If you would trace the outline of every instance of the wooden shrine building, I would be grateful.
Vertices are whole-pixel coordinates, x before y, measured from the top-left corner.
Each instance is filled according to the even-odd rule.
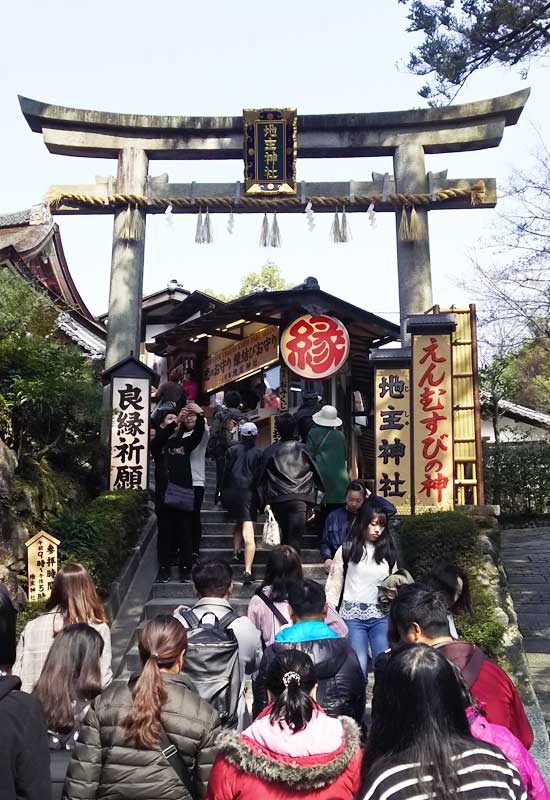
[[[285,291],[259,291],[226,303],[219,303],[215,309],[157,335],[153,344],[146,345],[149,352],[167,358],[169,368],[183,362],[193,363],[202,377],[202,403],[206,406],[222,399],[220,393],[232,388],[239,390],[246,408],[253,412],[267,389],[277,390],[280,407],[257,408],[255,416],[260,432],[260,442],[263,446],[271,441],[273,433],[273,417],[280,410],[294,411],[299,407],[306,392],[316,392],[324,403],[335,405],[344,423],[344,430],[349,446],[349,464],[364,478],[373,478],[375,461],[373,427],[374,370],[369,362],[369,351],[399,339],[399,326],[321,290],[316,279],[309,277],[302,284]],[[282,358],[280,340],[285,328],[303,315],[329,315],[340,322],[349,335],[349,354],[339,370],[328,378],[317,379],[314,373],[305,378],[290,369]]]

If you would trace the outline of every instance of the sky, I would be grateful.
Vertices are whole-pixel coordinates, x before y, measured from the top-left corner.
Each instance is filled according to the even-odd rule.
[[[40,135],[31,132],[20,111],[17,94],[60,105],[116,112],[185,115],[240,115],[243,108],[296,107],[299,114],[387,111],[426,106],[417,93],[423,81],[405,70],[406,57],[420,37],[406,32],[405,8],[395,0],[297,0],[268,3],[123,0],[29,0],[2,7],[2,64],[0,72],[0,212],[17,211],[39,202],[51,184],[94,183],[95,176],[116,175],[116,161],[58,156],[48,153]],[[144,293],[160,290],[174,277],[187,289],[211,288],[224,294],[238,290],[241,277],[271,259],[279,266],[285,279],[295,284],[313,274],[323,289],[392,320],[399,319],[394,214],[378,214],[374,230],[364,214],[349,215],[353,241],[335,246],[330,240],[331,214],[317,214],[315,231],[309,233],[305,215],[279,215],[283,247],[279,249],[259,248],[261,216],[237,216],[233,236],[228,235],[226,215],[213,215],[214,244],[197,246],[194,241],[196,218],[179,214],[170,227],[162,216],[149,216],[147,223]],[[518,71],[492,68],[472,77],[456,102],[482,99],[531,86],[531,96],[518,125],[506,129],[500,148],[475,152],[426,156],[426,170],[448,170],[449,178],[494,178],[503,187],[514,168],[528,168],[539,133],[550,132],[547,61],[533,66],[524,81]],[[475,301],[475,282],[469,280],[469,257],[498,226],[497,210],[449,210],[429,214],[434,301],[444,306]],[[69,266],[77,287],[93,313],[107,310],[112,236],[111,217],[57,217]],[[393,171],[390,158],[298,160],[298,180],[369,180],[372,171]],[[174,182],[242,180],[243,166],[240,160],[201,162],[151,162],[150,175],[166,173]]]

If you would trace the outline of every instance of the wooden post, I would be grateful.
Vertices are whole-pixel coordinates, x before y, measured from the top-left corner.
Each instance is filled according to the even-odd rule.
[[[138,358],[141,339],[141,312],[144,260],[146,217],[145,212],[134,208],[131,212],[135,217],[135,234],[133,239],[128,237],[128,208],[115,210],[114,220],[106,354],[105,365],[107,369],[133,353]],[[146,182],[148,170],[148,155],[143,149],[125,148],[119,153],[117,180],[117,194],[144,194],[146,190]]]
[[[424,313],[433,305],[428,222],[428,211],[423,208],[416,208],[417,221],[420,232],[420,239],[416,241],[402,241],[398,235],[403,211],[396,212],[396,228],[401,338],[404,345],[410,344],[410,337],[406,330],[406,320],[409,316]],[[394,171],[397,193],[419,193],[426,192],[426,179],[424,149],[421,143],[414,139],[398,146],[394,153]]]
[[[483,465],[481,433],[480,392],[479,387],[479,371],[477,337],[477,317],[475,304],[470,304],[470,318],[472,358],[473,387],[474,403],[474,420],[476,444],[476,468],[477,490],[477,505],[485,505]]]

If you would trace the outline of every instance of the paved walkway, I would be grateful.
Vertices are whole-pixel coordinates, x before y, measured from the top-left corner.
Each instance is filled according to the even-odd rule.
[[[501,557],[505,567],[515,608],[534,687],[545,719],[547,729],[550,733],[550,527],[540,528],[514,529],[502,531]]]

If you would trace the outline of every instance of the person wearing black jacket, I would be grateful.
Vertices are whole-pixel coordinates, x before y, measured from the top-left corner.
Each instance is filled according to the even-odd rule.
[[[281,530],[281,543],[290,545],[300,553],[302,537],[306,526],[309,511],[316,501],[316,492],[323,489],[323,482],[311,456],[303,443],[297,440],[297,422],[292,414],[286,413],[276,417],[276,427],[281,440],[266,450],[262,466],[257,479],[259,493],[266,511],[271,508]]]
[[[321,410],[322,405],[316,392],[305,392],[303,396],[303,402],[293,415],[297,423],[299,435],[302,442],[306,442],[309,431],[314,424],[312,418],[314,414]]]
[[[293,625],[282,629],[276,634],[274,643],[265,649],[253,687],[254,696],[253,713],[255,718],[269,703],[266,686],[266,677],[273,661],[277,655],[291,649],[297,649],[309,655],[314,664],[317,686],[316,701],[329,716],[350,716],[361,724],[365,713],[365,680],[357,657],[345,638],[339,638],[324,622],[327,611],[326,597],[323,587],[314,581],[292,582],[288,588],[288,599]]]
[[[193,515],[193,504],[188,511],[177,509],[166,504],[166,493],[169,483],[193,491],[193,481],[190,460],[190,452],[201,443],[205,425],[202,407],[190,402],[178,415],[168,412],[162,421],[151,444],[151,450],[155,463],[155,505],[158,523],[158,555],[160,567],[158,578],[159,582],[167,582],[170,577],[171,552],[173,543],[179,544],[180,572],[180,581],[189,580],[193,554],[192,537]],[[189,413],[198,417],[191,435],[183,428],[183,422]]]
[[[235,523],[233,534],[234,550],[233,563],[239,563],[241,559],[241,548],[244,543],[244,584],[249,585],[254,581],[252,566],[255,554],[254,524],[257,514],[256,478],[263,456],[263,451],[256,445],[257,427],[254,423],[246,422],[240,428],[240,441],[228,449],[226,453],[221,484],[221,497],[223,505]]]
[[[6,588],[0,583],[0,650],[3,662],[0,673],[0,800],[51,800],[50,775],[50,761],[46,721],[38,700],[25,692],[20,691],[21,679],[9,674],[15,658],[15,625],[16,613]]]

